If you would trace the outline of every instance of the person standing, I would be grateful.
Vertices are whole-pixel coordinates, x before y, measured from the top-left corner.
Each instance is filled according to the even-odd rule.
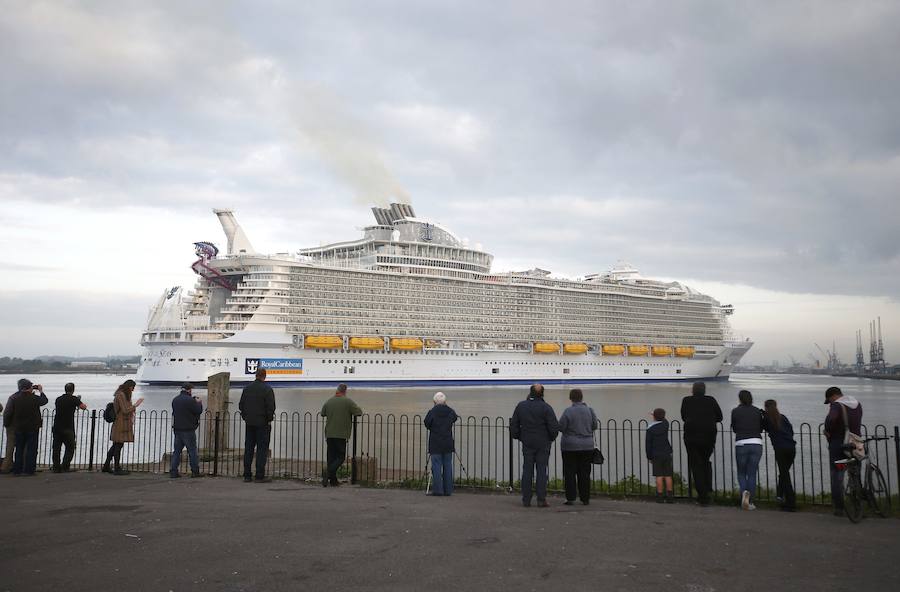
[[[327,453],[327,462],[326,469],[323,473],[322,482],[323,487],[340,485],[337,479],[337,472],[345,460],[346,452],[346,444],[351,435],[352,429],[352,417],[361,415],[362,411],[356,403],[346,396],[347,385],[340,382],[333,397],[326,401],[321,411],[321,415],[326,418],[326,425],[325,430]]]
[[[43,391],[42,384],[34,385],[30,380],[23,378],[17,382],[18,391],[9,398],[8,403],[3,412],[3,419],[4,427],[11,428],[14,434],[15,446],[13,456],[12,471],[13,475],[33,476],[36,471],[37,452],[39,431],[42,426],[41,407],[47,404],[48,400]],[[41,394],[36,395],[35,390]]]
[[[756,510],[754,502],[756,491],[756,480],[759,462],[762,456],[762,447],[763,415],[761,410],[752,404],[752,394],[746,390],[741,390],[738,394],[740,404],[731,411],[731,428],[734,433],[735,441],[735,462],[738,474],[738,480],[741,492],[741,507],[745,510]]]
[[[846,458],[848,454],[843,449],[846,431],[856,434],[861,436],[861,431],[863,412],[861,404],[852,396],[844,395],[839,388],[834,386],[827,389],[825,393],[825,404],[829,405],[829,410],[824,422],[824,434],[828,443],[832,501],[835,515],[843,517],[844,511],[843,488],[844,472],[836,469],[835,461]]]
[[[196,431],[199,425],[203,407],[199,398],[192,395],[192,384],[187,382],[182,385],[180,393],[172,400],[174,445],[170,468],[170,478],[180,478],[179,467],[183,448],[187,448],[192,478],[198,478],[203,476],[200,471],[197,444],[197,436]]]
[[[74,395],[75,385],[70,382],[65,385],[63,394],[55,400],[55,414],[52,429],[52,471],[56,473],[71,471],[70,465],[75,453],[76,443],[74,417],[77,410],[86,410],[87,406],[82,402],[80,397]],[[62,446],[65,445],[65,453],[61,462],[60,457]]]
[[[517,405],[510,422],[510,435],[522,443],[523,463],[521,482],[523,506],[530,507],[532,495],[532,483],[535,482],[538,507],[550,507],[546,499],[548,476],[548,468],[551,445],[559,433],[559,425],[553,409],[543,400],[544,388],[540,383],[531,386],[528,398]]]
[[[583,505],[588,505],[590,498],[592,460],[594,445],[593,432],[599,428],[599,422],[593,409],[583,402],[583,392],[577,388],[570,391],[569,398],[572,403],[562,414],[558,422],[561,435],[560,445],[563,463],[564,486],[566,499],[565,505],[573,505],[577,494]]]
[[[441,391],[433,396],[433,406],[426,415],[424,422],[425,427],[429,430],[428,451],[431,466],[433,482],[433,491],[431,495],[438,496],[450,496],[453,491],[453,457],[455,450],[455,445],[452,430],[453,425],[458,419],[456,412],[446,404],[446,397]]]
[[[660,407],[652,411],[653,422],[647,428],[645,438],[645,446],[647,459],[651,462],[652,472],[656,479],[656,503],[674,503],[673,476],[673,451],[669,438],[669,423],[666,417],[666,411]]]
[[[681,408],[681,417],[683,421],[684,441],[689,463],[690,473],[693,477],[693,484],[697,492],[698,503],[703,506],[710,505],[712,488],[712,469],[710,458],[714,450],[717,433],[717,423],[722,421],[723,417],[720,407],[714,398],[706,395],[706,385],[702,381],[692,385],[692,395],[683,398]]]
[[[775,400],[769,399],[764,402],[765,413],[763,417],[763,426],[768,434],[773,447],[778,471],[778,476],[776,496],[780,504],[780,509],[784,511],[795,511],[796,505],[795,494],[792,484],[790,471],[795,459],[796,449],[796,444],[792,425],[788,418],[780,413]]]
[[[143,403],[144,399],[140,398],[132,404],[132,393],[137,384],[134,380],[128,379],[116,390],[113,401],[115,417],[110,434],[110,439],[113,443],[107,454],[102,471],[116,475],[126,475],[130,472],[121,468],[121,453],[126,442],[134,442],[134,425],[137,408]],[[110,465],[114,458],[114,469],[111,469]]]
[[[274,419],[276,406],[273,388],[265,383],[267,373],[264,368],[260,368],[255,372],[255,381],[243,389],[239,404],[239,410],[245,423],[244,473],[243,471],[244,482],[251,482],[255,480],[251,472],[255,450],[256,467],[255,481],[262,484],[272,480],[266,477],[266,468],[271,432],[271,423]]]

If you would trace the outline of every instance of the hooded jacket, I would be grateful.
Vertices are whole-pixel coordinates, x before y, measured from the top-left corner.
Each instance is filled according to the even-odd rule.
[[[667,419],[651,422],[646,431],[645,440],[646,455],[648,460],[652,460],[666,457],[672,455],[673,449],[668,437],[669,427],[669,423]]]
[[[846,408],[849,427],[851,432],[861,436],[862,419],[863,415],[862,405],[854,397],[845,394],[835,401],[830,404],[828,413],[824,422],[824,430],[830,444],[843,442],[845,435],[846,428],[843,417],[843,409]]]

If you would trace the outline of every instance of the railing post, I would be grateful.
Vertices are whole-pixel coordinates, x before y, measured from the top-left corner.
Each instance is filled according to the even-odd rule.
[[[357,434],[358,416],[352,416],[352,445],[351,468],[351,484],[356,484],[358,475],[357,474]]]
[[[898,491],[898,495],[900,495],[900,426],[895,426],[894,429],[895,457],[897,472]]]
[[[214,420],[214,435],[213,458],[213,470],[212,472],[213,476],[217,476],[218,472],[219,443],[220,437],[220,412],[216,412]]]
[[[95,409],[91,411],[91,419],[90,442],[89,452],[88,471],[92,471],[93,469],[95,441],[96,417],[97,411]]]
[[[514,469],[513,465],[514,459],[514,439],[511,432],[511,429],[508,429],[509,438],[508,439],[508,456],[509,480],[508,491],[511,493],[514,489]],[[510,417],[510,426],[512,421]]]

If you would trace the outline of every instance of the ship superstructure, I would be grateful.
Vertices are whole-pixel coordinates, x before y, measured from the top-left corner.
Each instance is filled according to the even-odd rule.
[[[376,223],[365,228],[360,239],[275,255],[257,254],[230,210],[215,210],[227,237],[227,252],[223,256],[211,242],[195,242],[197,284],[188,294],[178,287],[166,291],[152,309],[141,342],[144,351],[138,378],[147,383],[202,382],[215,372],[229,371],[236,382],[250,380],[257,367],[266,367],[273,383],[320,385],[344,382],[377,384],[455,384],[580,383],[641,380],[688,380],[724,378],[752,344],[732,338],[727,318],[733,309],[676,282],[648,280],[627,264],[577,280],[554,277],[545,269],[499,273],[490,271],[493,257],[476,244],[473,248],[442,225],[417,217],[410,205],[394,203],[388,208],[372,208]]]

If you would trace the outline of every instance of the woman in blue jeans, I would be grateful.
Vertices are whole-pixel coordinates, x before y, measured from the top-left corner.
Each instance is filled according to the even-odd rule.
[[[741,507],[745,510],[756,510],[753,502],[756,491],[756,479],[759,463],[762,456],[762,448],[763,414],[760,409],[752,405],[752,394],[746,390],[741,390],[738,395],[740,405],[732,410],[731,417],[731,427],[734,433],[735,441],[735,458],[739,484],[741,491]]]
[[[433,483],[433,493],[428,495],[441,496],[451,496],[453,489],[453,458],[455,447],[452,431],[452,426],[459,419],[455,411],[446,404],[446,396],[439,391],[433,398],[434,405],[424,419],[424,426],[429,430],[428,451],[431,464]]]

